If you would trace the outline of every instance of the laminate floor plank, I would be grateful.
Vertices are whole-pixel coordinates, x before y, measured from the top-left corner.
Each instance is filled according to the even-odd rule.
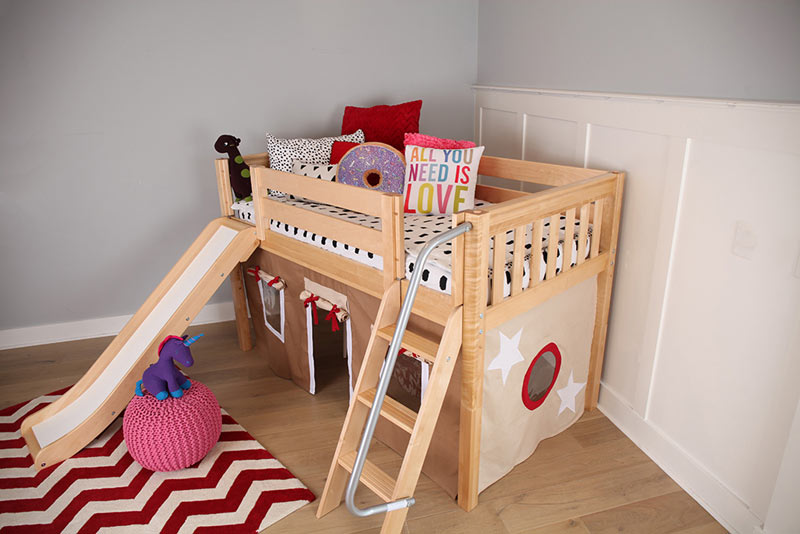
[[[636,532],[646,532],[650,534],[685,534],[692,532],[724,533],[725,531],[705,510],[683,491],[675,492],[632,503],[581,517],[581,521],[586,525],[590,534],[615,534],[621,531]]]
[[[404,534],[452,533],[601,534],[612,532],[696,534],[716,534],[725,530],[681,489],[599,411],[593,411],[563,433],[542,442],[534,455],[480,494],[479,505],[469,514],[427,477],[422,474],[415,496],[418,503],[410,509]],[[323,375],[317,395],[310,395],[291,382],[273,375],[260,351],[240,352],[233,321],[189,328],[189,335],[206,334],[192,349],[196,364],[186,373],[210,387],[221,405],[319,497],[322,491],[347,408],[348,396],[346,362],[337,354],[322,355],[318,371]],[[0,406],[12,405],[77,382],[113,338],[105,337],[0,351]],[[266,533],[359,534],[378,532],[384,516],[355,518],[342,506],[317,521],[316,501],[270,527]],[[377,441],[370,451],[369,459],[394,477],[400,467],[400,457]],[[380,502],[368,489],[361,487],[356,500],[362,507]]]

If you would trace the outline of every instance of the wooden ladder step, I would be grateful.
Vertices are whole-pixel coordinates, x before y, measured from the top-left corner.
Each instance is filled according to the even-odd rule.
[[[396,482],[393,478],[367,459],[364,465],[361,476],[360,481],[386,502],[391,502]],[[338,463],[351,474],[356,456],[356,450],[344,453],[339,457]]]
[[[407,432],[411,434],[416,423],[417,413],[387,395],[384,397],[384,401],[380,412],[382,416]],[[358,400],[367,406],[372,408],[376,393],[376,388],[372,388],[364,391],[358,395]]]
[[[407,330],[406,330],[400,346],[405,349],[418,355],[427,361],[433,363],[439,347],[439,340],[430,338],[426,336]],[[382,338],[391,342],[396,327],[394,323],[392,325],[379,329],[377,334]]]

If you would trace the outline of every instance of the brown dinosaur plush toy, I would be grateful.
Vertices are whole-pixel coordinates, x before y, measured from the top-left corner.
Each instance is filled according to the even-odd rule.
[[[219,137],[215,143],[214,147],[217,152],[228,154],[229,163],[230,183],[238,200],[250,197],[252,192],[249,167],[244,161],[238,149],[241,140],[232,135],[224,134]]]

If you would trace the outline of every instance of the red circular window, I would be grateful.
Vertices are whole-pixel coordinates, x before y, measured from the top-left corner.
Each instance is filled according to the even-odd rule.
[[[522,388],[522,402],[529,410],[533,410],[542,405],[554,386],[560,370],[562,357],[558,348],[555,343],[551,342],[541,349],[530,365],[524,377]]]

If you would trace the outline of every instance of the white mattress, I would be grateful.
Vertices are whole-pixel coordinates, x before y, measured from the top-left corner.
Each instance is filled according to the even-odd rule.
[[[270,220],[270,229],[278,233],[381,270],[384,264],[381,256],[275,220]],[[451,216],[406,215],[404,219],[406,260],[406,276],[410,277],[414,269],[417,256],[427,241],[433,236],[451,228]],[[452,245],[446,242],[432,251],[422,275],[422,285],[450,295]],[[381,227],[379,218],[324,204],[292,198],[279,193],[272,193],[272,199],[376,229]],[[504,296],[510,295],[511,265],[513,254],[513,232],[509,232],[506,241],[506,252]],[[529,287],[530,279],[531,224],[526,229],[525,259],[523,267],[523,288]],[[253,202],[240,202],[231,205],[236,217],[253,224]],[[546,268],[547,248],[549,241],[549,220],[546,219],[541,246],[543,250],[539,272],[541,281],[544,277]],[[561,270],[565,237],[565,217],[561,216],[556,273]],[[578,236],[576,232],[571,238],[573,265],[577,258]],[[489,260],[489,276],[493,268],[492,262],[493,256],[490,251]],[[488,202],[476,200],[476,207],[487,206]],[[588,255],[591,228],[586,248]]]

